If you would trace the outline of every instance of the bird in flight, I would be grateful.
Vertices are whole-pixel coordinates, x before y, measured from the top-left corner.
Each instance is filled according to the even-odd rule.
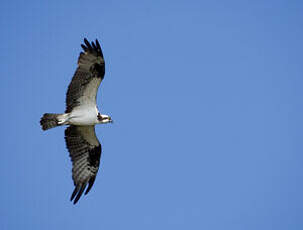
[[[100,113],[96,104],[96,97],[99,86],[104,77],[105,71],[105,64],[103,54],[98,40],[90,43],[85,38],[81,46],[84,52],[81,52],[78,59],[78,66],[70,84],[69,84],[66,96],[66,108],[65,113],[60,114],[50,113],[45,113],[42,117],[40,121],[43,130],[47,130],[58,126],[69,125],[65,130],[65,139],[67,148],[73,165],[72,170],[72,176],[75,187],[70,199],[75,205],[85,190],[85,195],[89,192],[93,185],[99,168],[101,153],[102,149],[95,132],[95,125],[98,124],[112,123],[113,122],[110,116]]]

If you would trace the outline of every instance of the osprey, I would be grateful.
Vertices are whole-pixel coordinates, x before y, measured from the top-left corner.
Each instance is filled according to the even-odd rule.
[[[69,84],[66,96],[66,110],[64,114],[45,113],[42,117],[40,121],[43,130],[47,130],[56,126],[69,125],[65,130],[65,139],[67,148],[73,165],[72,170],[72,176],[75,187],[70,199],[75,204],[77,203],[86,188],[85,195],[89,192],[93,185],[99,168],[101,153],[101,145],[96,136],[95,129],[96,124],[112,123],[111,117],[100,113],[96,105],[96,95],[99,86],[104,77],[105,71],[105,64],[103,54],[98,40],[90,43],[84,38],[84,44],[80,44],[84,51],[80,53],[78,60],[78,66],[70,84]]]

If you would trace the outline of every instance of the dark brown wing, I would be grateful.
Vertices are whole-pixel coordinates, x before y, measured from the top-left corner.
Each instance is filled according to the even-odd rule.
[[[92,42],[90,43],[84,38],[84,44],[81,45],[84,51],[80,53],[78,60],[78,66],[70,84],[69,85],[66,97],[66,113],[71,112],[75,107],[80,106],[84,104],[91,104],[92,106],[96,105],[96,96],[98,88],[100,84],[104,77],[105,71],[105,65],[102,51],[98,40],[96,40],[96,43]]]
[[[73,125],[66,128],[65,133],[65,138],[67,147],[69,151],[73,166],[72,173],[72,177],[74,182],[75,188],[73,192],[71,198],[71,202],[75,197],[74,204],[77,203],[84,191],[87,185],[88,186],[85,192],[85,196],[89,192],[93,185],[99,168],[101,153],[101,145],[96,137],[95,130],[94,126],[73,126]]]

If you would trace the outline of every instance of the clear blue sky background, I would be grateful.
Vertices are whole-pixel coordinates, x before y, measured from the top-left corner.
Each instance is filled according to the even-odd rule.
[[[252,1],[231,0],[227,1],[58,1],[3,1],[0,10],[1,36],[0,41],[1,59],[1,150],[0,229],[40,229],[181,229],[234,230],[303,229],[303,158],[302,154],[303,106],[302,100],[303,72],[303,2],[286,0]],[[103,113],[110,114],[116,122],[112,125],[100,125],[95,129],[103,147],[101,167],[92,191],[75,206],[69,200],[73,187],[71,176],[71,163],[64,143],[64,128],[60,127],[43,133],[39,125],[39,119],[44,112],[63,112],[65,108],[65,94],[76,67],[76,60],[81,49],[80,44],[84,38],[100,40],[106,60],[106,75],[98,94],[98,104]]]

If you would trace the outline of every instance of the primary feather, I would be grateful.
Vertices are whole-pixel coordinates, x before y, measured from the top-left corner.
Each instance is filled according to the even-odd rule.
[[[100,84],[104,77],[105,73],[105,64],[103,56],[99,42],[96,40],[96,46],[93,41],[91,47],[90,43],[85,39],[84,40],[86,45],[82,44],[81,46],[85,52],[81,52],[78,61],[78,66],[73,77],[71,82],[68,87],[66,98],[66,113],[71,112],[75,107],[83,105],[88,103],[96,106],[96,95]]]

